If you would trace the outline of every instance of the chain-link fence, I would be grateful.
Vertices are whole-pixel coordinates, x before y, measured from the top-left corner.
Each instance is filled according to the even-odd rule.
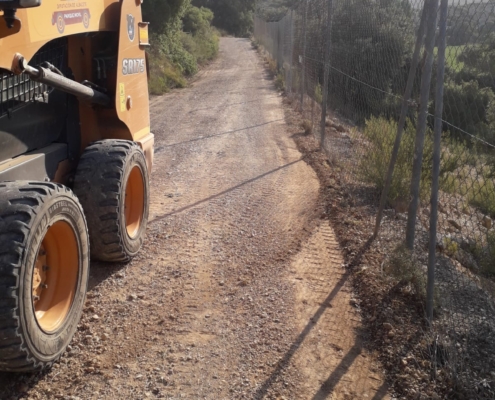
[[[495,234],[493,223],[495,216],[495,0],[303,0],[296,9],[290,11],[278,23],[255,19],[255,38],[271,55],[284,77],[287,95],[297,102],[304,118],[322,144],[350,199],[360,199],[377,222],[375,242],[380,244],[386,255],[385,264],[412,254],[413,271],[400,270],[401,274],[411,274],[425,292],[426,314],[432,329],[428,332],[435,344],[436,363],[447,363],[454,380],[473,398],[490,398],[495,388]],[[401,253],[401,243],[409,250]]]

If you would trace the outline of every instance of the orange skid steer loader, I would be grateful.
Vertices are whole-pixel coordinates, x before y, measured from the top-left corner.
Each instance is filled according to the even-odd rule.
[[[108,262],[125,261],[135,256],[143,244],[149,211],[149,177],[153,160],[154,137],[150,131],[147,73],[145,50],[148,45],[148,25],[142,21],[141,0],[0,0],[0,371],[30,371],[48,368],[62,355],[76,330],[84,304],[89,274],[89,258]]]

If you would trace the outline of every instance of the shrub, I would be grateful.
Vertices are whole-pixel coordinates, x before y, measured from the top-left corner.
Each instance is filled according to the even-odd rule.
[[[444,140],[444,146],[442,154],[442,162],[440,188],[446,192],[463,196],[469,204],[475,207],[495,219],[495,183],[494,185],[495,161],[493,155],[485,153],[487,151],[478,151],[477,147],[468,148],[463,143],[452,140]]]
[[[323,99],[322,88],[320,84],[318,83],[315,88],[315,101],[320,104],[322,103]]]
[[[364,135],[369,142],[361,159],[359,167],[360,175],[364,181],[373,184],[379,192],[383,190],[397,131],[397,122],[381,118],[372,117],[365,122]],[[400,148],[388,198],[390,206],[409,198],[415,142],[416,131],[414,125],[407,120]],[[431,180],[431,171],[433,148],[432,131],[426,133],[420,192],[422,200],[428,196]]]
[[[204,36],[200,35],[196,36],[182,32],[180,35],[180,39],[183,46],[186,51],[193,57],[196,64],[199,65],[203,65],[214,58],[215,58],[218,53],[218,38],[214,33],[210,36]]]
[[[277,89],[278,90],[283,91],[285,88],[285,81],[284,77],[282,73],[278,73],[275,80],[275,86]]]
[[[197,72],[199,66],[214,58],[217,54],[219,40],[215,29],[210,26],[213,15],[209,9],[190,6],[188,1],[176,0],[177,5],[182,4],[177,10],[174,19],[169,21],[167,27],[162,27],[152,32],[152,41],[154,45],[149,53],[150,77],[149,85],[151,94],[163,94],[172,88],[183,87],[187,84],[185,77],[193,75]],[[147,9],[148,14],[153,14],[152,11],[160,4],[155,0]],[[186,33],[181,30],[182,23],[190,33]]]
[[[181,73],[168,59],[169,58],[157,51],[149,53],[150,76],[149,85],[150,94],[156,95],[160,95],[167,92],[172,88],[180,88],[185,87],[187,83]]]
[[[217,56],[218,51],[218,34],[215,29],[210,26],[213,19],[213,12],[207,8],[201,7],[201,8],[190,6],[183,19],[183,31],[180,36],[183,47],[194,57],[197,64],[202,65]]]
[[[445,85],[444,106],[444,119],[457,127],[489,142],[495,144],[495,134],[493,130],[495,126],[495,96],[493,92],[490,88],[480,88],[479,83],[475,80],[458,83],[450,82]],[[465,142],[469,142],[471,138],[452,128],[451,132],[456,138]]]
[[[445,251],[445,252],[448,256],[453,257],[458,253],[459,249],[459,244],[455,241],[450,238],[446,237],[444,241]]]
[[[268,68],[269,71],[273,78],[274,77],[278,74],[278,68],[277,63],[275,60],[268,56],[267,58]]]
[[[208,34],[211,28],[211,23],[214,17],[213,13],[210,9],[203,7],[199,7],[189,6],[182,20],[183,22],[183,31],[194,35],[201,34]]]
[[[360,123],[372,115],[379,116],[388,106],[389,98],[388,93],[403,93],[405,88],[405,76],[407,76],[407,60],[411,55],[415,39],[413,10],[409,1],[349,0],[335,4],[335,15],[332,31],[332,67],[345,73],[331,71],[329,89],[332,94],[330,101],[333,107]],[[375,88],[361,84],[365,82]]]
[[[487,241],[481,253],[481,262],[480,262],[482,270],[485,274],[491,276],[495,276],[495,233],[492,232],[487,235]]]
[[[310,120],[304,119],[301,124],[301,126],[304,130],[304,132],[306,135],[310,135],[312,132],[312,124]]]
[[[405,245],[399,245],[392,253],[389,260],[384,267],[384,271],[389,275],[393,277],[403,284],[410,285],[421,301],[426,302],[426,293],[427,279],[425,271],[422,270],[420,265],[414,258],[410,250],[407,249]]]
[[[488,180],[478,179],[473,182],[471,187],[468,193],[468,200],[470,204],[478,208],[483,212],[489,215],[493,218],[495,218],[495,186],[493,180]]]

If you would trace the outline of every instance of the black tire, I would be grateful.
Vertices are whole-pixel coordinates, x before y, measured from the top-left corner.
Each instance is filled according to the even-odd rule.
[[[72,191],[64,186],[50,183],[22,182],[0,183],[0,370],[14,372],[34,371],[48,368],[62,355],[74,334],[80,319],[86,295],[89,272],[89,241],[87,227],[82,208]],[[74,263],[64,263],[66,250],[55,251],[57,268],[51,271],[46,267],[45,283],[50,282],[51,290],[45,289],[45,299],[49,301],[50,306],[41,310],[43,315],[58,314],[58,296],[56,301],[53,292],[69,293],[65,310],[52,330],[47,331],[43,324],[43,316],[39,317],[38,303],[39,297],[34,295],[34,287],[44,286],[35,282],[35,269],[39,267],[39,257],[49,237],[58,249],[62,235],[53,235],[53,227],[63,227],[65,235],[68,231],[74,246],[72,251]],[[61,284],[69,275],[72,286],[68,290]],[[46,257],[46,264],[52,263]]]
[[[103,140],[91,144],[84,152],[79,163],[74,183],[74,190],[82,205],[87,219],[92,253],[91,257],[97,260],[109,262],[127,261],[138,253],[144,241],[149,211],[149,179],[145,156],[141,148],[136,143],[123,140]],[[132,171],[140,171],[143,187],[141,220],[137,229],[131,236],[128,231],[128,226],[125,213],[127,187]]]

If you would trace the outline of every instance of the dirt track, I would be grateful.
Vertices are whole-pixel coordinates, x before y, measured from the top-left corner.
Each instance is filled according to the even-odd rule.
[[[295,133],[285,125],[282,99],[273,88],[256,53],[246,39],[222,39],[219,59],[202,72],[190,88],[152,100],[152,128],[157,138],[152,187],[151,220],[147,243],[140,257],[126,265],[112,266],[94,263],[87,305],[80,328],[69,351],[52,371],[35,376],[0,375],[1,398],[134,399],[148,398],[229,399],[271,398],[278,399],[379,399],[388,397],[378,368],[355,336],[361,326],[334,233],[318,207],[319,183],[314,172],[304,161],[291,135]]]

